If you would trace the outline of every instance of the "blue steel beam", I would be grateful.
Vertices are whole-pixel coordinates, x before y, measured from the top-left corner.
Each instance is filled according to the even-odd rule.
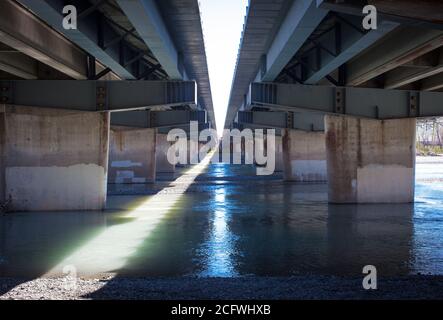
[[[307,78],[304,82],[306,84],[315,84],[341,66],[365,50],[399,26],[399,24],[391,21],[381,21],[379,24],[377,29],[364,33],[359,32],[355,29],[344,23],[340,23],[339,31],[341,34],[339,37],[341,43],[339,52],[336,52],[336,55],[332,55],[324,50],[320,50],[320,66],[316,66],[316,71],[310,72]],[[330,32],[318,41],[326,48],[331,46],[335,46],[334,40],[329,38],[334,37],[334,33]],[[309,59],[313,61],[317,61],[316,52],[312,50]],[[335,52],[335,47],[330,49]],[[357,17],[357,23],[361,23]]]
[[[15,49],[75,79],[87,79],[87,55],[75,45],[69,42],[51,28],[43,23],[31,13],[15,1],[11,0],[0,0],[0,36],[2,42]],[[21,74],[20,77],[27,78],[35,78],[36,72],[33,76],[28,76]]]
[[[365,118],[386,119],[413,117],[428,117],[443,116],[443,92],[396,90],[365,88],[320,86],[274,83],[251,83],[247,104],[253,107],[263,107],[272,110],[300,112],[307,111],[323,114],[328,113],[340,114]]]
[[[268,128],[287,128],[287,116],[286,112],[278,112],[256,111],[239,111],[237,115],[238,123],[247,123],[252,125],[261,126]]]
[[[181,80],[185,78],[180,70],[179,61],[179,55],[164,23],[154,0],[117,0],[117,2],[139,34],[145,43],[150,49],[163,68],[171,79]]]
[[[394,1],[390,0],[373,0],[360,2],[353,0],[343,0],[339,1],[333,0],[317,0],[317,6],[324,9],[342,13],[355,15],[360,17],[364,15],[362,11],[364,5],[367,4],[374,5],[377,9],[378,18],[399,23],[405,26],[443,30],[443,25],[441,22],[443,5],[441,0],[415,1],[416,0],[398,0]]]
[[[77,29],[73,29],[67,30],[62,27],[63,15],[62,10],[65,3],[59,0],[42,0],[38,1],[32,0],[17,0],[22,4],[30,9],[40,18],[62,34],[89,54],[108,67],[121,78],[130,80],[137,78],[137,64],[133,63],[125,66],[125,59],[129,61],[141,53],[129,46],[127,42],[123,39],[119,42],[109,46],[105,47],[106,42],[119,37],[119,35],[106,20],[102,14],[96,11],[83,18],[78,21]],[[72,0],[70,4],[75,5],[79,11],[81,7],[85,7],[88,3],[82,0]],[[149,68],[143,65],[143,68]]]
[[[172,128],[189,125],[191,121],[196,121],[200,124],[206,123],[206,112],[204,111],[178,110],[162,111],[136,110],[137,111],[132,111],[112,113],[111,118],[111,125],[118,126],[136,127],[143,128]]]
[[[363,52],[358,58],[348,63],[347,68],[347,76],[346,85],[351,86],[355,86],[360,85],[387,72],[403,65],[423,55],[443,46],[443,31],[437,30],[406,27],[399,27],[390,36],[378,42],[369,49]]]
[[[21,106],[26,106],[48,108],[55,108],[86,111],[110,111],[114,112],[132,110],[155,108],[166,108],[178,106],[187,106],[195,108],[197,101],[197,84],[193,81],[101,81],[79,80],[6,80],[0,82],[0,103]]]
[[[246,125],[247,127],[260,128],[287,128],[308,131],[324,131],[324,115],[319,113],[307,112],[285,112],[253,111],[239,111],[236,121],[239,124]]]
[[[278,33],[275,38],[265,57],[266,61],[264,70],[262,70],[261,81],[273,81],[279,74],[312,33],[326,16],[329,10],[317,8],[315,0],[295,0],[289,10],[286,17],[281,26]]]

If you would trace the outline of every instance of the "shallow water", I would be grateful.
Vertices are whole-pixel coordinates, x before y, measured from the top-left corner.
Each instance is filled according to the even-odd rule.
[[[179,173],[174,177],[162,176],[155,185],[140,185],[135,187],[138,196],[118,195],[134,192],[134,187],[120,186],[111,188],[106,212],[61,212],[17,213],[0,216],[0,275],[32,277],[74,271],[82,275],[113,272],[119,275],[228,277],[249,275],[282,276],[301,274],[331,274],[360,276],[364,265],[376,265],[379,275],[401,275],[419,273],[443,274],[443,164],[419,162],[416,171],[416,203],[396,205],[331,205],[327,203],[327,186],[323,184],[298,184],[282,182],[280,174],[265,178],[255,176],[255,167],[221,164],[210,165],[202,171],[183,169],[181,179]]]

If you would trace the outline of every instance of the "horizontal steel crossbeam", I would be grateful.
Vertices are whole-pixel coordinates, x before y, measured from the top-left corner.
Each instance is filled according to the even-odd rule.
[[[324,131],[324,115],[310,112],[286,112],[264,111],[239,111],[238,114],[236,123],[244,127],[255,128],[285,128],[302,130],[307,131]]]
[[[287,116],[286,112],[278,112],[256,111],[238,111],[238,122],[248,124],[265,128],[287,128]]]
[[[18,80],[16,81],[0,81],[0,103],[25,106],[66,109],[88,111],[122,111],[160,107],[188,106],[195,107],[197,103],[197,87],[195,81],[103,81],[81,80]]]
[[[137,111],[133,111],[114,113],[111,116],[111,125],[142,128],[173,128],[185,126],[189,126],[191,121],[196,121],[200,124],[206,124],[206,111],[200,111],[179,110],[163,111],[155,111],[139,110]]]
[[[308,111],[322,113],[335,113],[361,117],[380,119],[387,119],[413,117],[443,116],[443,92],[435,92],[415,91],[346,87],[313,86],[294,84],[272,84],[252,83],[250,87],[247,101],[248,107],[266,107],[273,110],[290,111]]]

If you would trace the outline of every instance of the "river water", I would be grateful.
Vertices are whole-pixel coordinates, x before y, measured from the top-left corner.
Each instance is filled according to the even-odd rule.
[[[220,164],[211,164],[194,169],[183,169],[173,177],[159,176],[160,181],[152,185],[124,186],[111,186],[106,212],[53,212],[13,213],[0,216],[0,276],[22,276],[37,277],[73,271],[81,275],[96,275],[102,273],[114,273],[119,275],[166,276],[229,277],[254,275],[263,276],[284,276],[307,274],[361,275],[363,266],[368,264],[376,266],[379,274],[388,276],[414,274],[443,274],[443,161],[429,158],[418,158],[416,170],[416,200],[415,204],[369,205],[331,205],[327,203],[327,184],[299,184],[282,182],[279,172],[271,177],[257,177],[253,166]]]

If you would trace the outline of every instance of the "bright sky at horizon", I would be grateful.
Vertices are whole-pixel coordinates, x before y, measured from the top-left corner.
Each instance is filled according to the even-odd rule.
[[[224,124],[234,70],[237,58],[237,56],[248,0],[200,0],[200,6],[205,44],[213,102],[218,134],[221,136]]]

